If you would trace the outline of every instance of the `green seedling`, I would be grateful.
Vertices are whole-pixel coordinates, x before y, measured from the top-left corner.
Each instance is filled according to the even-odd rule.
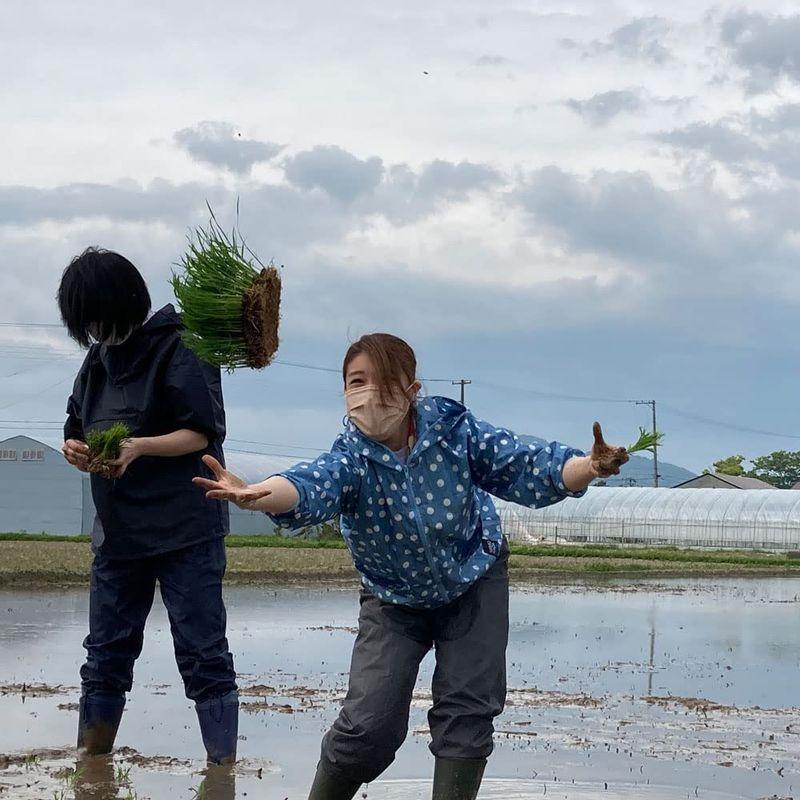
[[[118,458],[121,445],[131,434],[130,429],[123,423],[115,423],[105,430],[94,430],[89,432],[86,437],[86,443],[89,448],[89,471],[107,478],[113,477],[113,470],[109,467],[108,462]]]
[[[34,754],[30,754],[25,757],[23,764],[26,770],[28,770],[39,764],[40,759],[39,755]]]
[[[115,779],[118,784],[122,786],[128,786],[130,783],[130,774],[132,767],[128,766],[116,765],[115,770]]]
[[[656,449],[661,443],[665,435],[660,432],[650,432],[640,426],[640,435],[636,442],[627,448],[627,452],[631,454],[639,452],[649,452],[654,455]]]
[[[231,370],[242,367],[260,369],[270,364],[277,349],[281,285],[280,274],[273,264],[265,266],[245,243],[236,228],[229,235],[222,229],[209,205],[210,221],[206,228],[198,227],[190,237],[188,249],[177,265],[181,271],[173,273],[171,283],[182,315],[184,343],[204,362]]]

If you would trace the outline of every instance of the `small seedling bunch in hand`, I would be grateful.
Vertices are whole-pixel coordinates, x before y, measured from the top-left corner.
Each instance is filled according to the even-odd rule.
[[[638,440],[627,448],[627,452],[631,454],[639,452],[649,452],[655,455],[655,450],[662,442],[664,434],[658,431],[650,432],[641,426],[639,429],[640,433]]]
[[[625,447],[608,445],[605,441],[599,422],[595,422],[593,426],[594,441],[590,456],[594,468],[598,476],[604,478],[619,474],[621,466],[629,460],[629,452]]]
[[[280,314],[281,280],[275,265],[264,265],[245,243],[235,228],[229,235],[222,229],[209,205],[210,219],[208,228],[197,228],[189,242],[189,247],[179,264],[183,272],[172,274],[172,286],[181,311],[184,328],[184,343],[201,359],[215,366],[224,367],[230,371],[242,367],[261,369],[270,364],[279,345],[278,332]]]
[[[104,430],[93,430],[86,435],[86,443],[89,449],[88,471],[109,479],[115,477],[115,468],[108,463],[115,460],[119,457],[121,445],[131,434],[130,429],[123,423],[116,423]]]

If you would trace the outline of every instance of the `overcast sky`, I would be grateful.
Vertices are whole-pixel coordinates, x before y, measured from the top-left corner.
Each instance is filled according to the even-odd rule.
[[[206,200],[229,223],[239,196],[241,229],[258,255],[284,265],[283,360],[337,368],[349,340],[375,329],[406,336],[418,351],[423,376],[442,380],[469,377],[468,402],[481,416],[517,430],[586,446],[594,418],[604,421],[609,439],[630,443],[648,411],[626,400],[656,398],[666,439],[663,458],[696,470],[732,452],[752,456],[778,449],[800,449],[800,342],[795,332],[800,293],[800,17],[793,2],[700,6],[694,2],[474,2],[237,2],[82,2],[28,2],[0,32],[2,147],[0,154],[0,322],[54,322],[56,282],[69,258],[91,243],[119,250],[142,268],[158,306],[171,300],[168,277],[191,228],[206,221]],[[225,377],[230,434],[237,448],[287,453],[327,446],[342,423],[341,384],[336,374],[276,365],[261,373]],[[0,326],[0,435],[13,435],[13,420],[60,420],[80,355],[59,330]],[[447,382],[429,382],[432,394],[458,391]],[[58,433],[28,426],[30,432],[54,444]]]

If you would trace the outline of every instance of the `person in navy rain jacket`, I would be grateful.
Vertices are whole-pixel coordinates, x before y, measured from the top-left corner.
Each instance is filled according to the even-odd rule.
[[[203,741],[210,762],[227,763],[236,760],[238,697],[233,661],[226,637],[226,614],[221,591],[226,562],[224,539],[229,527],[225,503],[208,503],[190,481],[202,467],[201,456],[212,456],[222,464],[225,419],[219,369],[199,361],[181,342],[181,320],[170,304],[149,317],[151,301],[144,280],[133,264],[116,253],[90,248],[68,264],[57,292],[61,316],[71,337],[89,350],[69,398],[63,452],[68,461],[83,472],[88,470],[87,433],[123,421],[132,434],[123,444],[111,480],[92,473],[91,489],[98,516],[92,536],[94,556],[91,573],[89,631],[84,643],[88,655],[81,671],[82,688],[77,743],[84,755],[108,753],[112,749],[132,679],[134,663],[141,652],[144,628],[158,580],[169,618],[178,666],[189,698],[195,702]]]
[[[342,533],[362,579],[359,631],[353,651],[348,693],[338,718],[324,738],[320,760],[310,795],[310,800],[350,800],[362,784],[374,780],[389,766],[407,733],[410,703],[421,660],[432,647],[436,657],[429,721],[435,762],[433,800],[469,800],[476,797],[493,743],[493,719],[503,710],[506,688],[505,652],[508,638],[508,549],[491,495],[534,508],[581,494],[594,478],[616,474],[628,457],[624,448],[606,446],[597,423],[591,456],[559,443],[525,444],[513,433],[478,419],[460,403],[443,397],[417,398],[416,358],[409,344],[392,335],[376,333],[365,336],[350,347],[342,365],[348,416],[345,429],[329,452],[251,487],[208,455],[203,460],[215,472],[215,479],[194,478],[212,500],[227,499],[246,509],[265,511],[286,528],[301,528],[340,516]]]

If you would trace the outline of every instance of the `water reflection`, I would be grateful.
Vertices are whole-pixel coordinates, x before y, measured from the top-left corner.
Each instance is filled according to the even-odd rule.
[[[482,797],[610,797],[673,798],[698,790],[700,798],[788,797],[800,778],[800,748],[790,687],[796,683],[800,646],[800,581],[795,579],[729,580],[516,585],[511,600],[512,633],[508,652],[510,704],[498,723],[497,744]],[[333,719],[345,687],[358,600],[351,589],[321,587],[234,587],[227,591],[231,642],[244,692],[239,763],[235,769],[207,769],[193,707],[183,696],[174,663],[167,618],[160,604],[153,610],[114,759],[74,759],[76,683],[86,625],[86,592],[1,592],[0,603],[0,753],[20,753],[20,758],[0,760],[0,784],[15,787],[6,796],[23,799],[55,796],[55,790],[80,800],[133,797],[272,797],[302,800],[310,783],[322,734]],[[368,798],[424,796],[432,769],[425,718],[432,667],[431,658],[423,664],[412,713],[412,732],[383,781],[368,787]],[[24,764],[32,748],[56,748],[32,766]]]

